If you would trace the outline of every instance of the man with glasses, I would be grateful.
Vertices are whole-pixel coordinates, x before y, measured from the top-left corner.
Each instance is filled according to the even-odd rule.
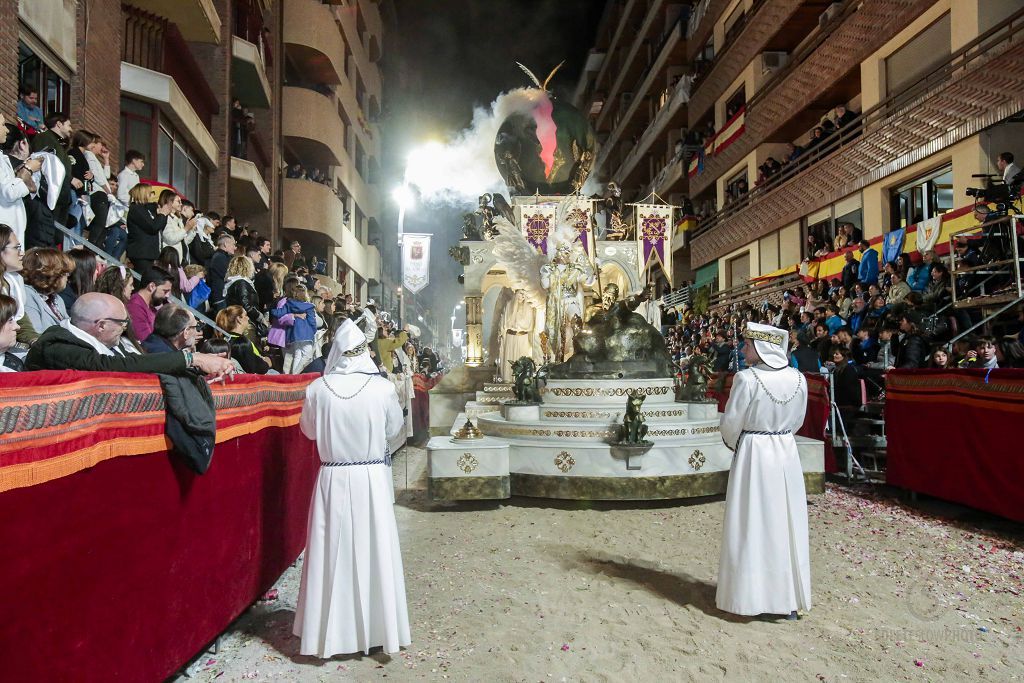
[[[187,309],[173,303],[168,303],[163,305],[156,315],[153,334],[143,341],[142,345],[145,351],[152,353],[187,350],[193,350],[197,342],[199,326],[193,314]]]
[[[233,372],[232,361],[214,355],[195,353],[186,348],[157,353],[137,354],[119,343],[130,320],[124,304],[113,296],[93,292],[84,294],[73,305],[68,318],[48,328],[31,348],[26,359],[26,367],[31,370],[47,369],[116,372],[145,372],[184,376],[191,367],[205,375],[219,378]],[[183,330],[186,336],[194,336],[194,331]],[[189,313],[190,326],[196,322]]]

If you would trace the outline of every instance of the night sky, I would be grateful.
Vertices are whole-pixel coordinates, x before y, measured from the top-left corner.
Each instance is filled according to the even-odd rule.
[[[385,102],[382,224],[386,233],[394,234],[398,216],[389,192],[402,182],[405,159],[411,149],[430,139],[447,140],[469,125],[475,107],[488,107],[500,93],[531,84],[514,62],[522,62],[542,80],[562,59],[566,61],[549,86],[556,96],[570,99],[595,36],[606,0],[395,0],[396,24],[385,28],[383,68]],[[462,294],[454,275],[462,270],[446,255],[449,247],[458,243],[463,208],[420,206],[406,215],[405,231],[434,234],[431,252],[431,283],[419,296],[445,320]]]

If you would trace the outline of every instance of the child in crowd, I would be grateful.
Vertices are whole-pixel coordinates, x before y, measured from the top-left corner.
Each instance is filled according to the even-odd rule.
[[[283,327],[285,332],[284,346],[285,350],[283,372],[287,374],[296,374],[301,372],[315,356],[314,344],[317,330],[315,309],[310,302],[306,286],[297,280],[289,280],[285,285],[284,296],[279,299],[275,307],[271,311],[272,324]]]
[[[230,359],[234,368],[236,373],[244,373],[243,368],[237,360],[231,357],[231,348],[229,342],[223,339],[217,338],[203,340],[197,348],[197,352],[207,354],[216,355],[226,359]]]

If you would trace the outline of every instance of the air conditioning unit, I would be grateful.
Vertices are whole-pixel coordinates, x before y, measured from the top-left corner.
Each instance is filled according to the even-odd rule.
[[[836,16],[837,16],[842,5],[842,2],[833,2],[819,17],[819,28],[823,27],[827,24]]]
[[[761,54],[761,65],[762,75],[767,74],[783,67],[789,62],[789,54],[784,51],[766,51]]]

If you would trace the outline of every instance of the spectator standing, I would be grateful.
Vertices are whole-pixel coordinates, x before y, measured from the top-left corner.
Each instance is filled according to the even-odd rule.
[[[996,164],[998,169],[1002,175],[1002,179],[1009,185],[1011,181],[1021,170],[1019,166],[1015,164],[1015,160],[1014,155],[1010,152],[1001,152],[998,157]]]
[[[30,129],[29,133],[33,135],[46,131],[46,126],[43,112],[39,105],[39,93],[37,88],[30,84],[23,84],[19,90],[19,98],[17,106],[17,117]]]
[[[949,354],[945,348],[940,346],[934,349],[930,356],[928,366],[929,369],[954,369],[955,367]]]
[[[29,247],[38,246],[49,247],[56,246],[60,241],[56,234],[55,225],[66,226],[71,205],[73,181],[72,164],[65,145],[72,135],[72,126],[69,115],[62,113],[55,113],[46,117],[46,131],[35,136],[31,142],[33,152],[51,151],[65,168],[65,175],[60,187],[54,208],[50,210],[47,204],[48,186],[45,174],[43,175],[38,194],[34,201],[41,205],[30,213],[37,217],[35,221],[30,221],[30,228],[27,232],[25,244]]]
[[[16,169],[8,154],[17,140],[17,136],[12,136],[10,146],[8,140],[12,130],[18,130],[5,122],[4,116],[0,113],[0,147],[3,151],[0,155],[0,223],[10,226],[16,235],[19,243],[24,243],[27,220],[25,200],[36,187],[31,175],[40,169],[42,162],[38,159],[27,159],[23,162],[19,160]]]
[[[84,196],[88,196],[89,206],[94,215],[87,228],[90,241],[97,245],[102,245],[105,231],[109,204],[108,196],[111,189],[107,180],[110,175],[109,158],[109,151],[99,136],[91,134],[91,139],[82,152],[87,164],[91,181],[85,185]]]
[[[67,319],[68,312],[59,294],[67,285],[68,278],[74,267],[72,259],[64,253],[52,248],[36,248],[28,250],[24,258],[25,300],[25,313],[34,331],[40,335],[49,327]]]
[[[246,313],[251,323],[257,323],[257,335],[262,336],[263,330],[258,329],[261,318],[259,299],[253,280],[255,269],[254,265],[248,257],[235,255],[231,259],[227,268],[223,295],[226,306],[241,306]]]
[[[133,188],[140,183],[140,171],[142,171],[145,165],[145,156],[140,152],[136,150],[129,150],[125,156],[125,166],[118,174],[117,178],[118,182],[117,198],[123,205],[130,205],[130,193]]]
[[[140,183],[130,190],[130,202],[127,218],[128,236],[126,246],[126,253],[135,269],[141,273],[147,270],[160,255],[160,234],[166,225],[167,213],[158,210],[156,203],[150,202],[151,185]]]
[[[285,265],[288,265],[289,270],[293,270],[293,266],[295,259],[301,255],[301,244],[297,241],[292,241],[290,245],[290,249],[284,252],[283,257]]]
[[[17,302],[18,308],[14,318],[20,325],[18,340],[29,343],[35,340],[38,335],[32,328],[31,324],[25,317],[25,285],[21,272],[23,268],[23,246],[10,226],[0,223],[0,271],[0,293],[10,296]]]
[[[878,285],[879,267],[879,261],[878,252],[872,248],[867,240],[862,240],[859,245],[861,256],[857,280],[866,287],[872,284]]]
[[[157,309],[167,301],[172,291],[173,276],[165,271],[155,267],[151,267],[142,274],[139,287],[131,297],[126,307],[132,327],[137,338],[141,340],[146,340],[153,331]]]
[[[127,229],[126,224],[129,204],[120,202],[117,195],[119,189],[117,177],[112,177],[107,181],[111,191],[108,195],[108,208],[105,234],[100,245],[106,252],[119,261],[124,254],[127,244]]]
[[[171,190],[163,190],[160,195],[158,202],[159,210],[165,213],[167,217],[165,226],[160,235],[161,248],[170,247],[176,250],[180,263],[187,263],[189,255],[188,247],[195,237],[196,220],[193,216],[186,219],[182,214],[182,202],[180,196]]]
[[[218,311],[224,306],[225,292],[225,284],[228,266],[236,250],[236,240],[229,234],[223,233],[216,240],[217,249],[212,256],[207,271],[207,283],[211,289],[211,303],[213,311]]]
[[[920,331],[921,317],[917,311],[907,311],[901,316],[899,327],[902,337],[896,348],[894,363],[895,367],[902,369],[917,369],[924,366],[928,358],[928,347]]]
[[[271,317],[286,327],[286,341],[283,372],[287,374],[299,373],[315,357],[314,344],[316,333],[315,310],[309,299],[305,285],[295,280],[289,280],[285,285],[285,295],[271,312]]]
[[[216,250],[216,246],[213,235],[216,228],[214,223],[208,216],[198,215],[195,236],[189,245],[189,249],[192,263],[198,264],[208,269],[211,260]]]
[[[859,268],[860,267],[852,251],[845,253],[845,264],[841,274],[842,285],[849,291],[853,291],[852,290],[857,281]]]
[[[996,340],[990,336],[984,336],[977,339],[974,349],[967,352],[964,362],[961,363],[961,367],[974,368],[994,369],[999,367],[997,356]]]

